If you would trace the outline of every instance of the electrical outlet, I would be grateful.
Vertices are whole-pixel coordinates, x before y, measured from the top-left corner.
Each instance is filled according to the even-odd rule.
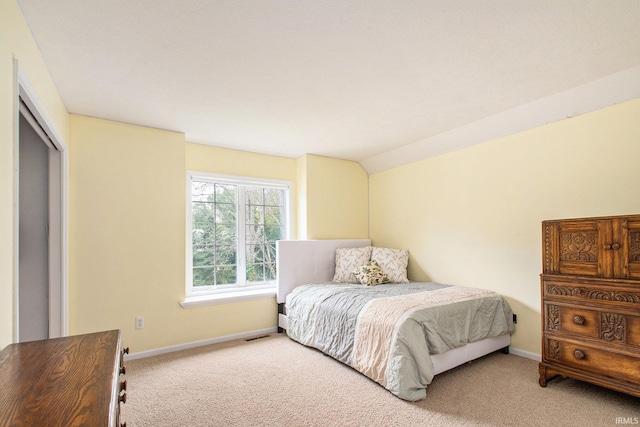
[[[135,329],[143,329],[144,327],[144,318],[142,317],[136,317],[135,320]]]

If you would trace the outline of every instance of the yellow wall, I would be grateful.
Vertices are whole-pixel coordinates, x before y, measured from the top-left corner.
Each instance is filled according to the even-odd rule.
[[[195,170],[226,174],[245,175],[293,181],[295,177],[295,160],[222,149],[186,143],[182,134],[72,115],[71,126],[70,191],[70,330],[72,334],[115,328],[122,329],[124,340],[133,352],[137,352],[274,327],[276,319],[275,298],[184,309],[179,304],[185,297],[186,170]],[[134,319],[139,316],[145,317],[145,328],[140,330],[134,329]]]
[[[170,331],[179,327],[180,301],[184,295],[184,249],[185,209],[183,201],[185,197],[184,137],[180,134],[73,115],[71,121],[69,188],[69,312],[70,335],[109,329],[122,329],[124,341],[136,352],[150,347],[172,344],[175,339]],[[133,332],[135,316],[145,316],[145,329]]]
[[[305,192],[306,196],[303,202],[306,215],[306,236],[301,238],[316,239],[359,238],[368,238],[368,175],[358,163],[350,161],[310,155],[305,155],[301,166],[305,169],[306,185]]]
[[[14,294],[13,290],[14,272],[13,264],[15,255],[13,249],[14,239],[13,226],[14,184],[13,176],[15,164],[14,160],[15,122],[17,115],[15,109],[16,77],[14,73],[14,58],[18,60],[20,67],[24,70],[47,114],[53,121],[63,139],[68,137],[68,119],[66,110],[61,100],[18,6],[14,0],[0,0],[0,76],[0,349],[13,341],[13,304]]]
[[[323,206],[324,214],[311,220],[317,232],[329,237],[337,227],[345,228],[340,220],[346,211],[347,226],[359,225],[362,230],[347,234],[354,237],[366,237],[367,213],[367,176],[357,163],[314,157],[311,162],[318,177],[308,177],[307,161],[230,150],[185,142],[183,134],[72,115],[71,128],[69,192],[70,252],[70,333],[75,334],[114,328],[122,329],[124,340],[133,352],[138,352],[276,327],[277,307],[273,297],[249,301],[185,309],[178,304],[185,298],[186,174],[187,170],[292,181],[292,201],[296,201],[298,182],[319,181],[321,190],[316,186],[304,198],[315,206]],[[134,329],[134,319],[139,316],[145,317],[145,328],[140,330]],[[295,225],[299,206],[294,202],[292,214]],[[336,194],[337,202],[330,198]]]
[[[547,219],[640,213],[640,199],[638,195],[640,147],[640,100],[635,100],[511,136],[376,174],[370,177],[370,195],[371,237],[375,245],[408,248],[411,252],[409,274],[411,279],[490,288],[506,295],[518,317],[518,325],[512,341],[513,347],[540,355],[540,321],[539,275],[541,271],[541,221]]]
[[[295,200],[296,200],[295,204],[297,208],[297,228],[296,235],[298,239],[307,239],[307,180],[307,156],[300,156],[296,161],[296,174],[297,190]]]
[[[243,176],[288,181],[294,182],[296,177],[296,161],[293,159],[214,147],[200,144],[186,143],[186,166],[188,170],[200,171],[213,173]]]

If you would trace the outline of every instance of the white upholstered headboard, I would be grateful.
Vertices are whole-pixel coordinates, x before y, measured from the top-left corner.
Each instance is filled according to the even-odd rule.
[[[297,286],[310,283],[329,282],[333,279],[335,267],[335,248],[371,246],[370,239],[334,239],[332,240],[281,240],[276,242],[277,258],[277,303],[284,303],[287,295]]]

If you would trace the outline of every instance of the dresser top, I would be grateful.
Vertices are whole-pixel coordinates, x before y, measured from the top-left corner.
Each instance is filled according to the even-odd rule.
[[[112,384],[117,381],[120,355],[120,330],[102,332],[8,345],[0,354],[0,426],[73,425],[108,425],[113,402]]]
[[[631,214],[627,215],[606,216],[592,217],[568,218],[545,220],[541,223],[555,222],[572,221],[590,221],[618,219],[625,219],[640,220],[640,214]]]

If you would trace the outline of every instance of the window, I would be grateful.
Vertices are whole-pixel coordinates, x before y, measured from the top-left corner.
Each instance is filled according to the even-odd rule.
[[[276,270],[276,241],[289,238],[289,183],[236,177],[190,173],[188,181],[188,224],[187,297],[194,297],[213,294],[275,288]]]

